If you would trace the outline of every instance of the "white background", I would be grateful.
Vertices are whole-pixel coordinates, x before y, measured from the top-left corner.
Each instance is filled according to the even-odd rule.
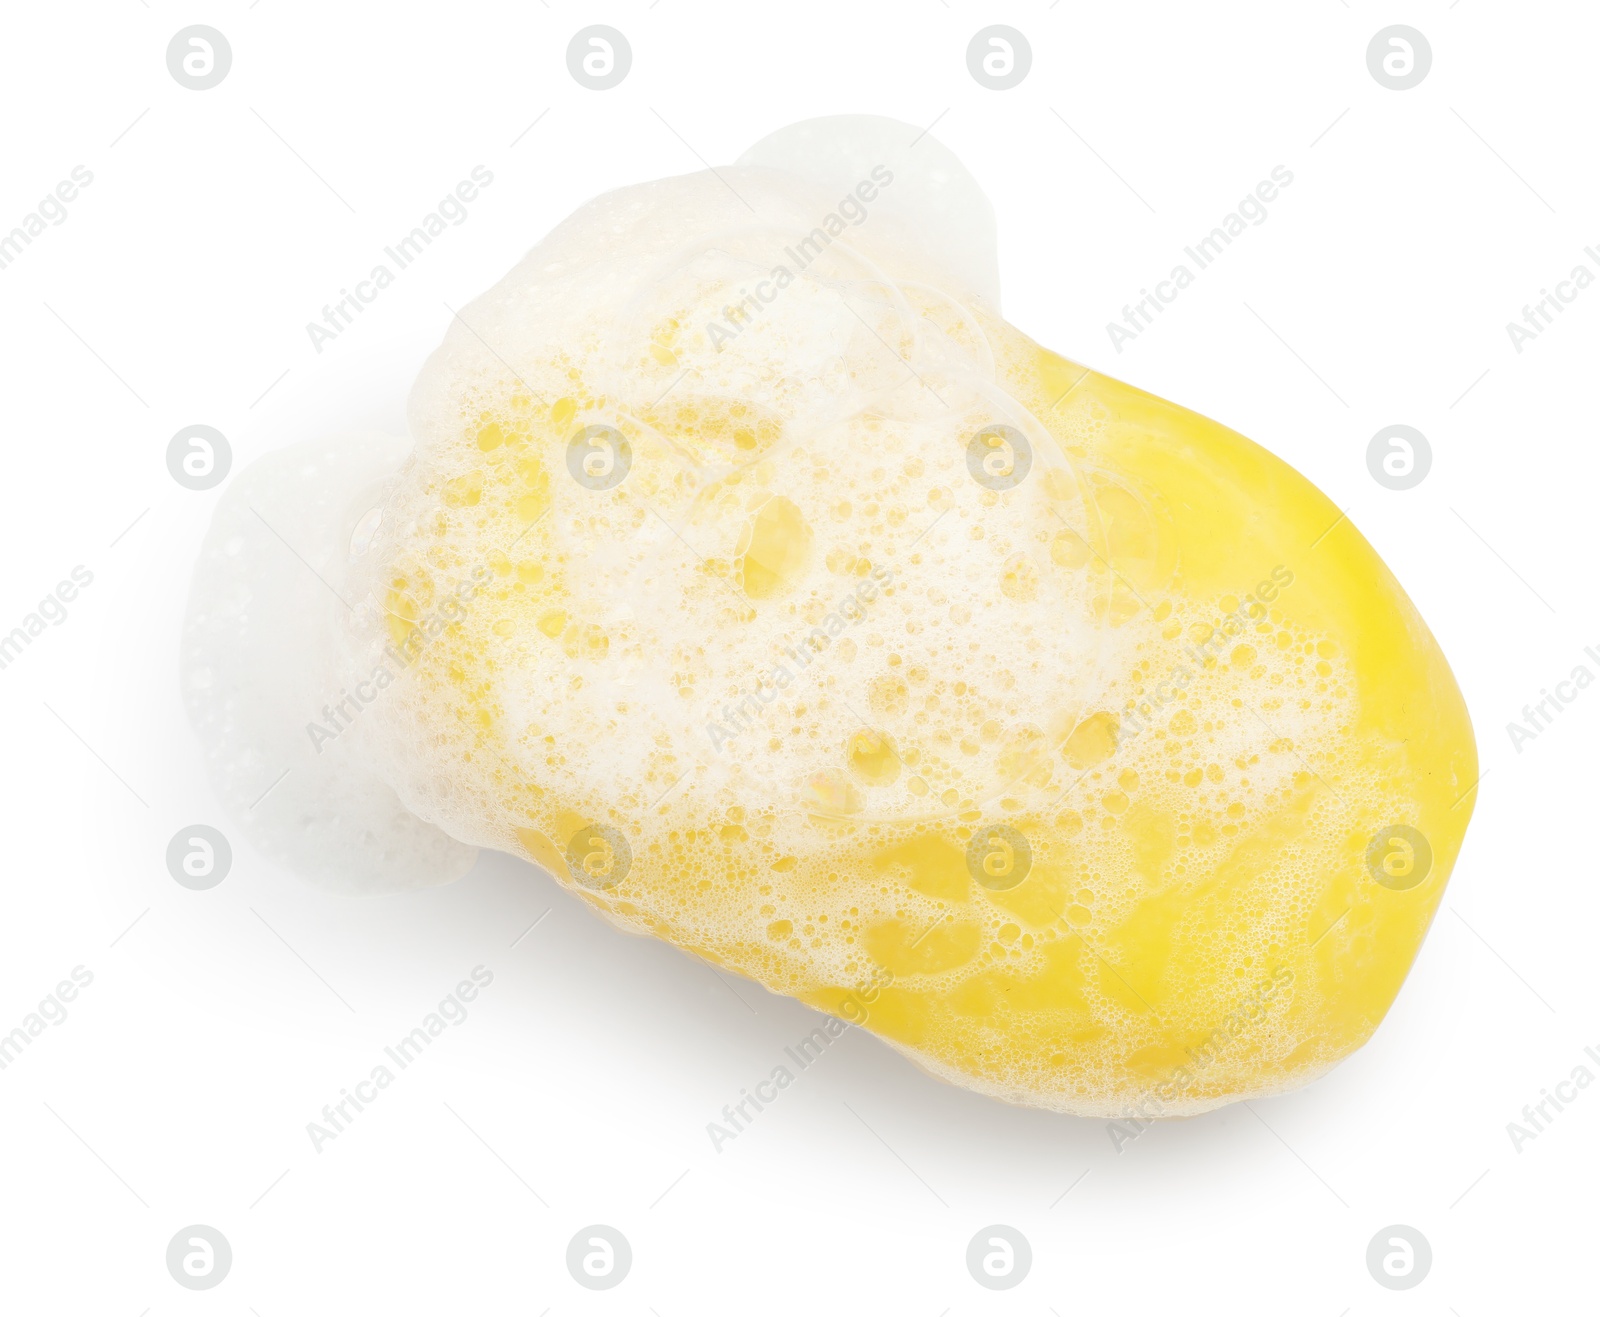
[[[10,1030],[80,963],[95,981],[0,1077],[0,1310],[27,1314],[798,1313],[1455,1313],[1591,1311],[1600,1084],[1517,1152],[1505,1125],[1599,1046],[1594,828],[1599,687],[1517,754],[1505,725],[1600,644],[1595,585],[1597,287],[1518,355],[1504,326],[1600,243],[1594,7],[1572,3],[939,3],[328,4],[109,2],[5,6],[0,22],[0,232],[81,164],[95,181],[0,277],[0,630],[10,630],[78,563],[95,581],[0,678],[7,857],[0,923],[0,1030]],[[219,492],[190,493],[167,475],[164,448],[180,426],[218,426],[242,465],[283,443],[357,425],[401,430],[406,387],[450,317],[574,207],[604,189],[729,161],[759,136],[798,118],[861,110],[928,125],[970,165],[997,206],[1007,317],[1048,346],[1217,418],[1267,445],[1317,482],[1381,550],[1440,640],[1472,709],[1485,773],[1462,858],[1414,971],[1374,1041],[1308,1090],[1157,1127],[1117,1155],[1103,1123],[1008,1108],[928,1079],[872,1037],[853,1030],[720,1154],[704,1126],[817,1021],[806,1008],[602,924],[539,871],[494,855],[454,887],[368,903],[318,895],[239,846],[230,877],[208,893],[175,885],[163,857],[177,829],[222,818],[179,703],[176,654],[189,570]],[[480,163],[495,183],[349,331],[317,355],[304,326]],[[1296,181],[1148,332],[1117,354],[1104,326],[1280,163]],[[469,1015],[320,1153],[304,1128],[479,963],[495,975]],[[566,1273],[566,1241],[593,1221],[625,1232],[634,1268],[617,1290],[590,1294]],[[998,1221],[1033,1241],[1033,1273],[1007,1294],[980,1289],[965,1270],[968,1239]],[[635,65],[614,91],[586,91],[565,70],[568,38],[597,21],[627,34]],[[1026,33],[1035,65],[1016,90],[989,92],[967,74],[967,40],[992,21]],[[1373,1233],[1399,1221],[1432,1241],[1432,1274],[1405,1294],[1375,1285],[1363,1260]],[[232,1274],[206,1294],[179,1288],[163,1262],[169,1238],[200,1221],[232,1242]],[[1421,428],[1435,451],[1429,478],[1397,494],[1367,474],[1366,442],[1394,422]],[[223,30],[235,61],[220,87],[195,93],[167,73],[167,41],[190,22]],[[1415,90],[1383,89],[1365,67],[1368,39],[1393,22],[1424,31],[1435,63]]]

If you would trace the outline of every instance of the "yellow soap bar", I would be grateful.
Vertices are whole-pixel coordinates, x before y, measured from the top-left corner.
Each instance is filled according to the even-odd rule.
[[[1221,425],[1044,351],[997,318],[981,317],[964,350],[989,354],[998,391],[959,398],[959,383],[924,379],[905,402],[796,436],[781,409],[689,384],[650,404],[619,400],[571,365],[530,363],[464,408],[455,447],[411,476],[398,501],[422,509],[379,556],[388,638],[401,645],[470,572],[482,583],[419,653],[398,711],[432,743],[437,779],[458,784],[434,806],[454,836],[514,851],[549,869],[622,927],[651,934],[882,1036],[934,1075],[1010,1101],[1081,1114],[1179,1115],[1305,1083],[1367,1040],[1393,1001],[1438,904],[1470,815],[1477,768],[1470,721],[1443,654],[1399,585],[1347,516],[1283,461]],[[693,326],[662,320],[643,371],[673,372]]]

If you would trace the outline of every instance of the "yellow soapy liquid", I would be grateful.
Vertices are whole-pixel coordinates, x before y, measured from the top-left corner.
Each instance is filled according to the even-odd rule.
[[[1001,321],[983,320],[1001,388],[1038,422],[1030,472],[1016,487],[988,488],[969,474],[962,427],[942,446],[890,415],[851,418],[845,439],[790,434],[775,408],[680,390],[653,409],[622,406],[565,363],[527,371],[463,419],[459,445],[413,492],[430,510],[385,561],[388,629],[399,644],[478,560],[493,568],[471,603],[420,653],[411,714],[430,731],[438,774],[460,783],[456,829],[540,863],[623,927],[652,934],[881,1035],[937,1076],[1019,1103],[1084,1114],[1179,1115],[1305,1083],[1366,1041],[1392,1004],[1439,902],[1472,810],[1477,758],[1466,709],[1443,654],[1399,585],[1349,519],[1295,470],[1226,427],[1045,351]],[[632,451],[625,480],[601,490],[567,479],[566,450],[574,430],[595,422],[616,426]],[[663,346],[651,355],[675,374],[679,359]]]

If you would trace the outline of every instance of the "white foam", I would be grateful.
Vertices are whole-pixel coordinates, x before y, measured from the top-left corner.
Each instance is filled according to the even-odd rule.
[[[739,157],[739,166],[774,168],[804,179],[831,195],[845,196],[879,165],[893,171],[896,181],[873,206],[852,243],[871,256],[894,264],[905,279],[925,279],[961,299],[982,303],[993,314],[1001,313],[996,224],[992,205],[958,157],[925,130],[878,116],[832,116],[792,124],[760,140]]]
[[[193,576],[182,644],[182,692],[215,788],[236,829],[263,853],[322,886],[354,893],[398,891],[450,881],[469,870],[477,853],[409,811],[328,711],[344,697],[348,711],[357,708],[337,673],[336,643],[354,529],[382,498],[410,444],[381,435],[304,443],[270,454],[237,475],[220,500]],[[338,733],[323,741],[307,732],[312,723]]]

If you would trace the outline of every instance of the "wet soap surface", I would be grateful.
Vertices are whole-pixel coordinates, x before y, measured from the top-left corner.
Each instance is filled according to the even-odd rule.
[[[879,1033],[937,1075],[1010,1100],[1086,1114],[1180,1114],[1305,1082],[1367,1039],[1394,998],[1436,907],[1465,828],[1476,771],[1470,724],[1448,668],[1413,606],[1356,529],[1302,477],[1236,433],[1043,350],[999,318],[988,206],[957,161],[911,128],[872,120],[800,125],[753,149],[739,167],[612,192],[578,211],[454,324],[411,396],[412,455],[397,440],[361,498],[311,509],[343,598],[316,611],[325,682],[345,691],[400,655],[404,675],[347,721],[335,741],[370,858],[357,863],[281,817],[284,854],[325,874],[351,863],[373,888],[398,854],[398,886],[456,876],[479,845],[523,854],[570,884],[619,926],[655,935]]]

